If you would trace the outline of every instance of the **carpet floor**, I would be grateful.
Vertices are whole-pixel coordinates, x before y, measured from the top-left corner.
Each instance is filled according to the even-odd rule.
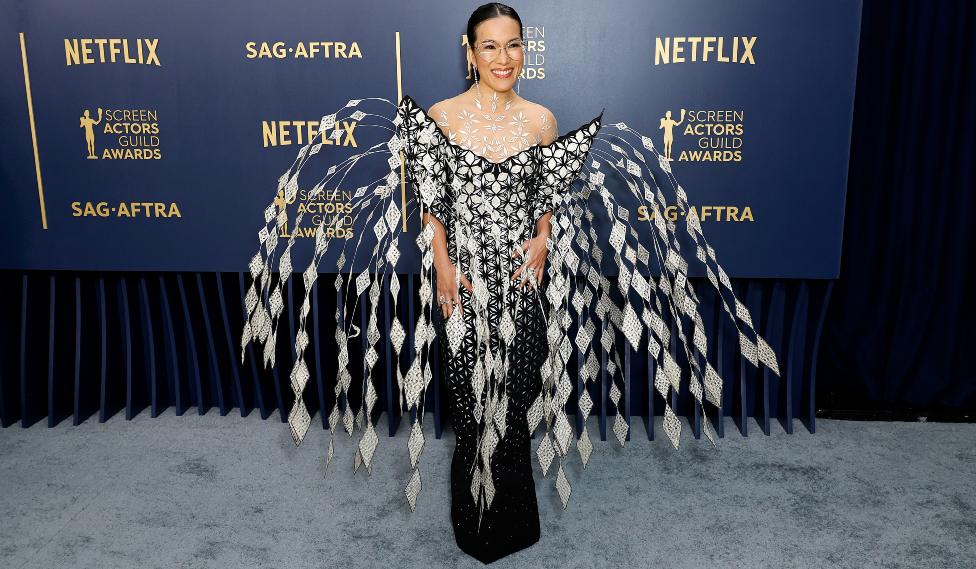
[[[352,469],[355,438],[337,434],[337,450],[327,476],[323,476],[328,435],[316,418],[303,444],[296,448],[277,413],[262,421],[258,414],[220,416],[214,408],[201,417],[193,410],[178,418],[171,409],[152,419],[147,410],[129,422],[120,414],[101,424],[94,417],[77,427],[68,420],[51,429],[44,422],[0,429],[0,567],[8,569],[107,568],[441,568],[484,567],[455,547],[449,513],[448,471],[455,438],[448,427],[441,440],[434,439],[432,415],[425,422],[426,445],[421,458],[422,489],[415,513],[410,511],[402,492],[408,478],[407,428],[388,439],[384,417],[377,428],[381,436],[371,475]],[[533,458],[542,529],[541,542],[489,565],[494,568],[765,568],[976,568],[976,425],[818,420],[816,435],[797,422],[791,436],[775,421],[769,437],[753,422],[745,438],[727,417],[725,436],[714,449],[705,438],[695,439],[684,421],[680,449],[674,450],[659,427],[652,442],[637,422],[627,447],[597,440],[591,462],[584,471],[575,453],[565,467],[574,491],[565,512],[553,487],[555,466],[545,478]]]

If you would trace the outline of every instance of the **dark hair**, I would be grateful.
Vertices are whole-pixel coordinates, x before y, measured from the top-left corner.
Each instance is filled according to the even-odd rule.
[[[491,2],[482,5],[475,9],[469,18],[466,31],[469,47],[474,45],[475,31],[475,27],[482,22],[500,16],[507,16],[512,18],[518,22],[519,27],[520,39],[522,39],[522,22],[518,14],[515,9],[505,4],[498,2]]]

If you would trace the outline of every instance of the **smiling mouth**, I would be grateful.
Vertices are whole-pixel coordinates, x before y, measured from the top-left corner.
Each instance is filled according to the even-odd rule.
[[[514,68],[508,68],[507,70],[503,70],[495,69],[491,70],[492,74],[499,78],[505,79],[511,77],[512,73],[514,72]]]

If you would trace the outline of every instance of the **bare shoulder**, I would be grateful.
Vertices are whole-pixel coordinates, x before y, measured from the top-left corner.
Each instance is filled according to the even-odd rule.
[[[556,119],[554,115],[548,108],[541,104],[533,102],[529,102],[531,108],[533,113],[537,117],[537,122],[539,130],[539,135],[540,143],[544,145],[549,144],[558,137],[558,128]]]
[[[449,116],[451,115],[456,104],[456,96],[451,98],[443,99],[431,105],[427,113],[445,134],[450,133],[450,123]]]
[[[445,109],[450,99],[443,99],[432,104],[427,111],[427,114],[432,116],[439,111]]]
[[[450,97],[452,98],[443,99],[434,103],[428,110],[428,115],[436,119],[438,119],[447,114],[456,106],[456,102],[457,97]]]

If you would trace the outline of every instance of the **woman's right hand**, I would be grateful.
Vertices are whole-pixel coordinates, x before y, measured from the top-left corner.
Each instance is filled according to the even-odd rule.
[[[435,267],[437,278],[435,302],[438,302],[443,316],[445,320],[449,318],[451,314],[453,305],[457,304],[463,315],[463,307],[461,301],[459,289],[457,287],[455,280],[457,270],[454,264],[446,260]],[[461,284],[467,289],[469,293],[473,292],[473,287],[467,278],[461,273],[460,278]],[[444,302],[440,303],[440,298],[444,298]]]

